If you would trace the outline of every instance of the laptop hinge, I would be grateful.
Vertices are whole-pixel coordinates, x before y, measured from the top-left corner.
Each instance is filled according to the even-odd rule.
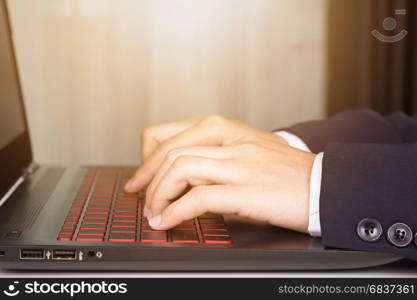
[[[29,166],[23,169],[22,174],[15,182],[9,190],[5,193],[3,197],[0,198],[0,207],[6,202],[17,189],[25,180],[27,178],[34,173],[35,173],[38,168],[38,165],[32,162]]]

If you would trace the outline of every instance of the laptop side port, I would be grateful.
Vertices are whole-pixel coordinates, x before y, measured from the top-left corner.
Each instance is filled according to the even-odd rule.
[[[23,260],[41,260],[45,259],[45,253],[44,249],[21,249],[20,252],[20,259]]]
[[[52,258],[54,260],[75,260],[76,258],[76,250],[68,249],[55,249],[54,251],[53,249]]]

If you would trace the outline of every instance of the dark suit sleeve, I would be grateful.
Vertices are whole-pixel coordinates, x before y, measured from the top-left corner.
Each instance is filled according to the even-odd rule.
[[[334,116],[326,120],[315,121],[311,121],[300,123],[288,128],[281,129],[289,132],[301,138],[309,147],[315,153],[322,152],[325,146],[330,142],[367,143],[401,143],[403,140],[397,128],[392,122],[396,120],[395,124],[402,123],[408,118],[404,115],[400,115],[400,120],[395,116],[391,119],[387,119],[370,110],[356,110],[354,111],[347,111]]]
[[[390,242],[387,234],[389,227],[396,223],[403,223],[409,226],[412,231],[410,238],[414,239],[417,228],[417,142],[400,144],[364,144],[342,143],[329,143],[324,150],[321,191],[320,198],[320,220],[322,235],[322,243],[327,246],[358,250],[371,250],[394,253],[417,260],[417,248],[414,240],[407,246],[399,248]],[[360,221],[367,218],[374,219],[382,225],[382,234],[380,239],[374,242],[363,241],[357,233],[357,227]]]
[[[400,113],[384,118],[374,112],[368,110],[346,112],[324,121],[307,122],[285,129],[303,139],[314,152],[324,151],[320,200],[320,220],[322,235],[322,243],[326,246],[357,250],[369,250],[393,253],[417,260],[417,243],[414,236],[417,231],[417,119]],[[357,233],[358,225],[362,219],[374,219],[382,226],[381,237],[375,241],[367,241]],[[388,236],[388,229],[397,223],[406,224],[411,230],[405,238],[410,243],[403,247],[396,246]]]

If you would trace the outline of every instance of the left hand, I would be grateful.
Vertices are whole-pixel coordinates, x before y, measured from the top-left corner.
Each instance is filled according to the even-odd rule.
[[[163,161],[147,189],[145,213],[150,220],[150,224],[154,229],[167,230],[186,220],[194,218],[206,212],[225,214],[233,214],[278,226],[306,233],[308,232],[308,206],[310,174],[315,155],[311,153],[293,148],[281,142],[261,137],[244,137],[233,144],[220,147],[206,146],[186,147],[170,151]]]

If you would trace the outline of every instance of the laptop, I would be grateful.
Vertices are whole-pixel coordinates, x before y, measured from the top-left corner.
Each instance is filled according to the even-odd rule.
[[[24,107],[6,8],[2,0],[0,7],[0,198],[0,267],[10,269],[33,270],[163,270],[167,271],[250,270],[293,270],[346,269],[381,265],[401,259],[389,254],[324,248],[318,239],[302,234],[242,219],[232,215],[206,214],[185,222],[168,231],[154,231],[143,216],[143,194],[125,194],[122,188],[135,170],[136,166],[75,166],[65,167],[38,165],[33,160],[30,135],[26,120],[26,112]]]

